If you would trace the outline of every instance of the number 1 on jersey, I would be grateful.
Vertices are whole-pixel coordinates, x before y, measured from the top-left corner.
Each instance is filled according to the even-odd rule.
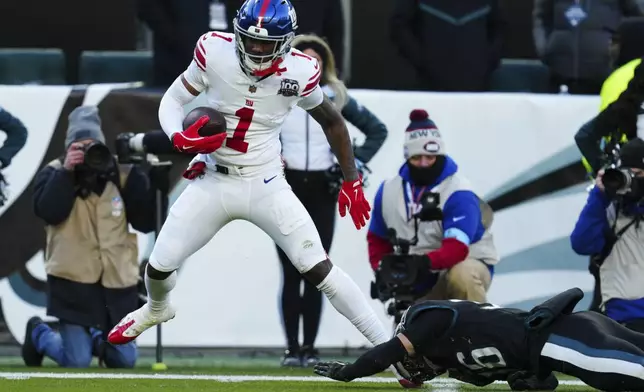
[[[247,132],[251,124],[254,114],[254,110],[246,107],[243,107],[236,111],[235,114],[240,119],[238,124],[234,131],[233,136],[226,139],[226,146],[234,150],[242,153],[246,153],[248,149],[248,142],[244,141]]]

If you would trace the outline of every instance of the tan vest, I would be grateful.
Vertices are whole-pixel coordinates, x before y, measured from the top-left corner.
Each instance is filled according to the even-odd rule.
[[[55,226],[46,225],[45,229],[47,238],[45,257],[45,267],[47,274],[77,282],[91,284],[100,281],[105,288],[124,288],[136,285],[139,276],[137,235],[129,232],[124,203],[117,186],[108,181],[101,197],[92,192],[87,199],[77,197],[67,221]],[[122,184],[129,174],[130,166],[118,165]],[[48,165],[57,169],[62,167],[60,160],[54,160]]]
[[[410,240],[414,237],[414,219],[408,220],[407,215],[408,211],[405,202],[403,183],[402,177],[398,176],[384,182],[382,196],[382,212],[384,221],[387,227],[395,229],[399,238]],[[491,207],[479,198],[483,224],[486,229],[482,237],[478,242],[470,244],[468,257],[480,260],[489,265],[497,264],[499,259],[490,230],[493,218],[493,213]],[[442,246],[443,234],[443,229],[441,220],[431,222],[419,222],[418,229],[418,243],[410,248],[410,254],[424,254],[438,249]],[[471,190],[469,182],[456,174],[448,177],[430,191],[440,193],[440,208],[442,209],[451,194],[460,190]]]

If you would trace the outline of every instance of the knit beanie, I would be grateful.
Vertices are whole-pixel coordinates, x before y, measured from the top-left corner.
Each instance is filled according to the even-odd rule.
[[[416,109],[411,112],[409,117],[411,122],[407,128],[405,133],[404,152],[405,160],[416,155],[445,155],[445,144],[437,127],[433,121],[429,117],[427,111],[420,109]]]
[[[68,149],[71,144],[77,141],[85,139],[90,139],[105,143],[105,137],[101,129],[101,121],[98,112],[98,108],[95,106],[80,106],[73,110],[68,117],[68,127],[65,142],[65,149]]]

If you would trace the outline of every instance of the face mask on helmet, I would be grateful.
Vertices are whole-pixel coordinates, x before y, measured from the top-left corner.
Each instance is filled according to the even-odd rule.
[[[260,71],[268,69],[278,57],[286,52],[283,48],[285,43],[285,39],[267,39],[256,37],[241,31],[235,34],[238,36],[237,41],[238,51],[243,67],[250,71]]]

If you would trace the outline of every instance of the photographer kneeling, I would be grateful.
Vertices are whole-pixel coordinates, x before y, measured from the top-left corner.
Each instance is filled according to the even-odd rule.
[[[391,316],[401,312],[416,299],[458,299],[485,302],[494,266],[499,260],[490,229],[492,220],[492,209],[472,191],[468,182],[458,172],[458,166],[445,152],[444,143],[436,126],[424,110],[413,110],[410,115],[411,123],[406,130],[404,147],[406,161],[399,170],[399,175],[382,183],[376,194],[368,236],[368,243],[370,263],[376,272],[376,283],[371,296],[383,300],[394,297],[396,309],[388,309]],[[395,248],[399,248],[395,255],[391,255]]]
[[[22,356],[27,366],[41,366],[45,354],[62,367],[88,367],[94,355],[109,368],[132,368],[136,362],[137,350],[134,344],[113,346],[105,341],[106,332],[125,315],[139,307],[137,284],[139,276],[137,235],[128,230],[128,224],[143,233],[155,230],[155,191],[147,174],[136,166],[118,164],[106,145],[97,108],[93,106],[81,106],[71,112],[65,143],[66,155],[51,162],[38,173],[35,179],[34,206],[36,215],[45,222],[46,238],[45,268],[47,273],[48,296],[47,313],[59,319],[59,329],[55,331],[38,317],[33,317],[27,324]]]
[[[570,237],[572,248],[577,254],[592,256],[590,268],[598,271],[600,283],[601,299],[600,310],[611,318],[638,332],[644,332],[644,287],[642,283],[644,276],[644,229],[640,225],[644,212],[644,140],[635,138],[624,144],[618,154],[617,167],[611,167],[599,171],[593,188]]]

